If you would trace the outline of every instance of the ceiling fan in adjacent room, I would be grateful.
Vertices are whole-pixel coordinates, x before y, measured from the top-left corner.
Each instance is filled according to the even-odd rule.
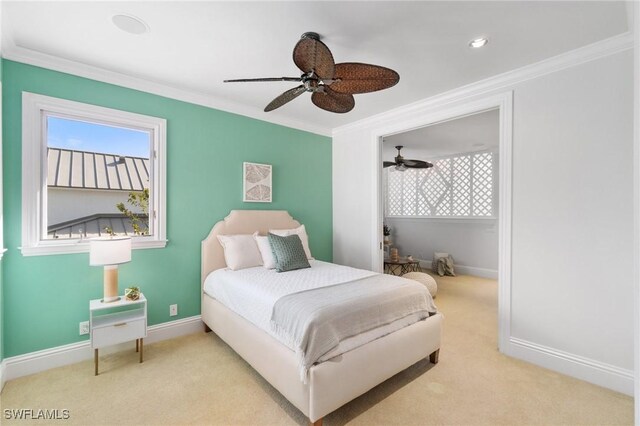
[[[375,65],[351,62],[335,64],[332,54],[328,47],[320,41],[320,36],[314,32],[305,32],[293,49],[293,60],[296,65],[303,73],[300,77],[285,77],[224,80],[224,82],[294,81],[303,83],[281,94],[265,107],[264,111],[268,112],[278,108],[298,97],[305,92],[312,92],[311,100],[319,108],[336,113],[345,113],[351,111],[355,105],[353,94],[358,94],[372,92],[389,88],[398,83],[399,79],[398,73],[391,69]]]
[[[404,171],[408,168],[415,168],[422,169],[429,168],[433,167],[433,164],[426,161],[411,159],[405,159],[401,154],[402,145],[396,146],[395,147],[398,151],[398,155],[395,157],[393,162],[389,161],[383,161],[383,167],[385,168],[395,166],[395,170]]]

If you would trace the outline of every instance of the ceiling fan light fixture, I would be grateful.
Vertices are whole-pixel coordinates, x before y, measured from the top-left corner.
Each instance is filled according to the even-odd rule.
[[[394,161],[383,161],[383,168],[394,167],[389,171],[398,171],[403,172],[410,168],[415,169],[424,169],[428,168],[433,167],[433,164],[426,161],[421,160],[409,159],[405,159],[401,154],[402,144],[395,147],[398,151],[397,155],[394,159]]]
[[[139,18],[135,16],[128,14],[114,14],[111,19],[114,25],[121,30],[128,33],[136,35],[140,35],[149,32],[150,28],[146,22]]]
[[[489,39],[485,37],[481,37],[471,40],[469,43],[469,47],[472,48],[480,48],[484,46],[488,43]]]
[[[387,89],[398,83],[399,79],[398,73],[388,68],[375,65],[360,63],[344,63],[336,64],[332,54],[328,47],[320,39],[320,34],[313,32],[305,32],[295,46],[293,52],[293,61],[303,74],[298,78],[285,77],[277,78],[232,79],[223,82],[278,81],[297,81],[303,84],[281,94],[265,107],[264,111],[268,112],[283,106],[305,91],[311,93],[311,100],[314,105],[323,110],[335,113],[346,113],[352,110],[355,105],[354,94],[367,93]]]

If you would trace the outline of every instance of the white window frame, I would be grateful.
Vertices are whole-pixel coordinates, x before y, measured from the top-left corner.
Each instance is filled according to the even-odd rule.
[[[435,157],[430,160],[434,162],[443,159],[451,159],[463,156],[472,156],[477,154],[488,153],[492,154],[492,192],[491,201],[493,214],[490,216],[477,216],[473,215],[463,216],[449,216],[427,215],[391,215],[389,206],[388,169],[385,169],[386,173],[383,180],[384,196],[383,202],[384,216],[394,220],[399,219],[415,219],[446,222],[484,222],[498,219],[497,213],[498,207],[497,203],[499,190],[499,180],[497,177],[499,156],[495,149],[487,149],[485,150],[473,151]],[[473,165],[471,165],[471,178],[473,181]]]
[[[152,144],[150,154],[150,175],[153,179],[151,187],[149,209],[149,222],[153,235],[132,237],[132,249],[166,247],[166,120],[159,118],[36,94],[23,91],[22,100],[22,243],[21,251],[24,256],[78,253],[89,251],[89,239],[48,240],[44,238],[47,222],[47,142],[46,138],[47,124],[46,116],[52,115],[103,124],[134,128],[150,132]]]

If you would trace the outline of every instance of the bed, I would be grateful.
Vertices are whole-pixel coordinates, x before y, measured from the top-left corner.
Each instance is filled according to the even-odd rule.
[[[295,352],[280,341],[205,292],[205,282],[210,273],[226,267],[223,248],[217,240],[218,235],[252,234],[257,231],[264,236],[271,229],[293,229],[301,225],[285,211],[265,210],[234,210],[223,220],[215,224],[207,237],[203,240],[201,249],[202,319],[207,331],[212,330],[231,347],[275,388],[308,418],[311,424],[321,425],[323,417],[401,371],[428,356],[433,363],[437,363],[441,339],[442,317],[439,313],[390,333],[336,356],[309,367],[307,380],[301,380],[298,359]]]

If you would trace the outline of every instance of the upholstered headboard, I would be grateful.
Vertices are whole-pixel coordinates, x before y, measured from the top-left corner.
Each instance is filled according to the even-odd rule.
[[[208,235],[201,243],[201,286],[209,273],[217,269],[226,267],[223,249],[216,236],[218,235],[252,234],[257,231],[262,235],[266,235],[269,229],[290,229],[299,227],[300,223],[292,218],[287,211],[265,210],[232,210],[228,216],[223,220],[216,223],[213,227]]]

